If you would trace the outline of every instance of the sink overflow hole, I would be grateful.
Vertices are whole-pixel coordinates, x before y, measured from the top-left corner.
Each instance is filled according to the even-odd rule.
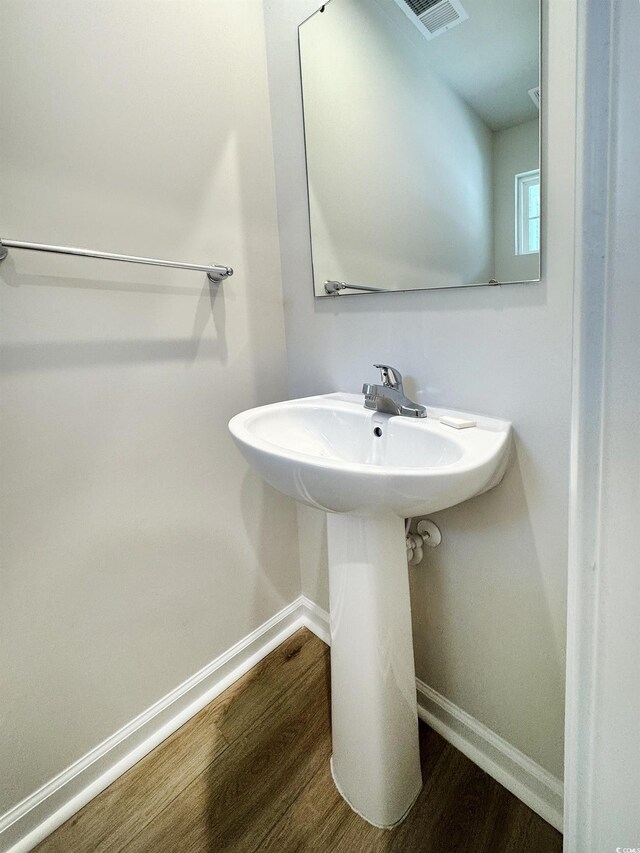
[[[373,431],[375,436],[379,437],[382,436],[382,429],[379,427],[375,427]]]

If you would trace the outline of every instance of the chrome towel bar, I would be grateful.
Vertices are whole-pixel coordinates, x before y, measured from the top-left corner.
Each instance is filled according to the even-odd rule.
[[[233,269],[227,266],[215,264],[194,264],[118,254],[96,251],[80,248],[57,246],[4,239],[0,237],[0,262],[6,258],[8,248],[47,252],[70,255],[149,265],[182,269],[196,270],[206,272],[209,280],[217,283],[233,275]]]

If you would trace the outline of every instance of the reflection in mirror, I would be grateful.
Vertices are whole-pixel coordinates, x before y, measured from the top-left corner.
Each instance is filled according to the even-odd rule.
[[[540,235],[539,102],[539,0],[331,0],[299,27],[314,285],[318,296],[532,281],[539,279]]]

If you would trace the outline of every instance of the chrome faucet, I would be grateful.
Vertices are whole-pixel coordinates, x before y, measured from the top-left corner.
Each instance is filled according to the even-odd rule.
[[[365,396],[364,407],[393,415],[399,415],[413,417],[427,417],[426,407],[411,400],[404,395],[402,376],[397,369],[387,365],[377,364],[373,365],[381,370],[382,385],[364,384],[362,392]]]

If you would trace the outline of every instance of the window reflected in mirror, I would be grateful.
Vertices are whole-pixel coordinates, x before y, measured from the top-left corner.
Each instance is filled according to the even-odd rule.
[[[516,175],[515,199],[516,203],[516,246],[515,250],[517,255],[522,255],[538,253],[540,249],[540,171],[538,169]]]

